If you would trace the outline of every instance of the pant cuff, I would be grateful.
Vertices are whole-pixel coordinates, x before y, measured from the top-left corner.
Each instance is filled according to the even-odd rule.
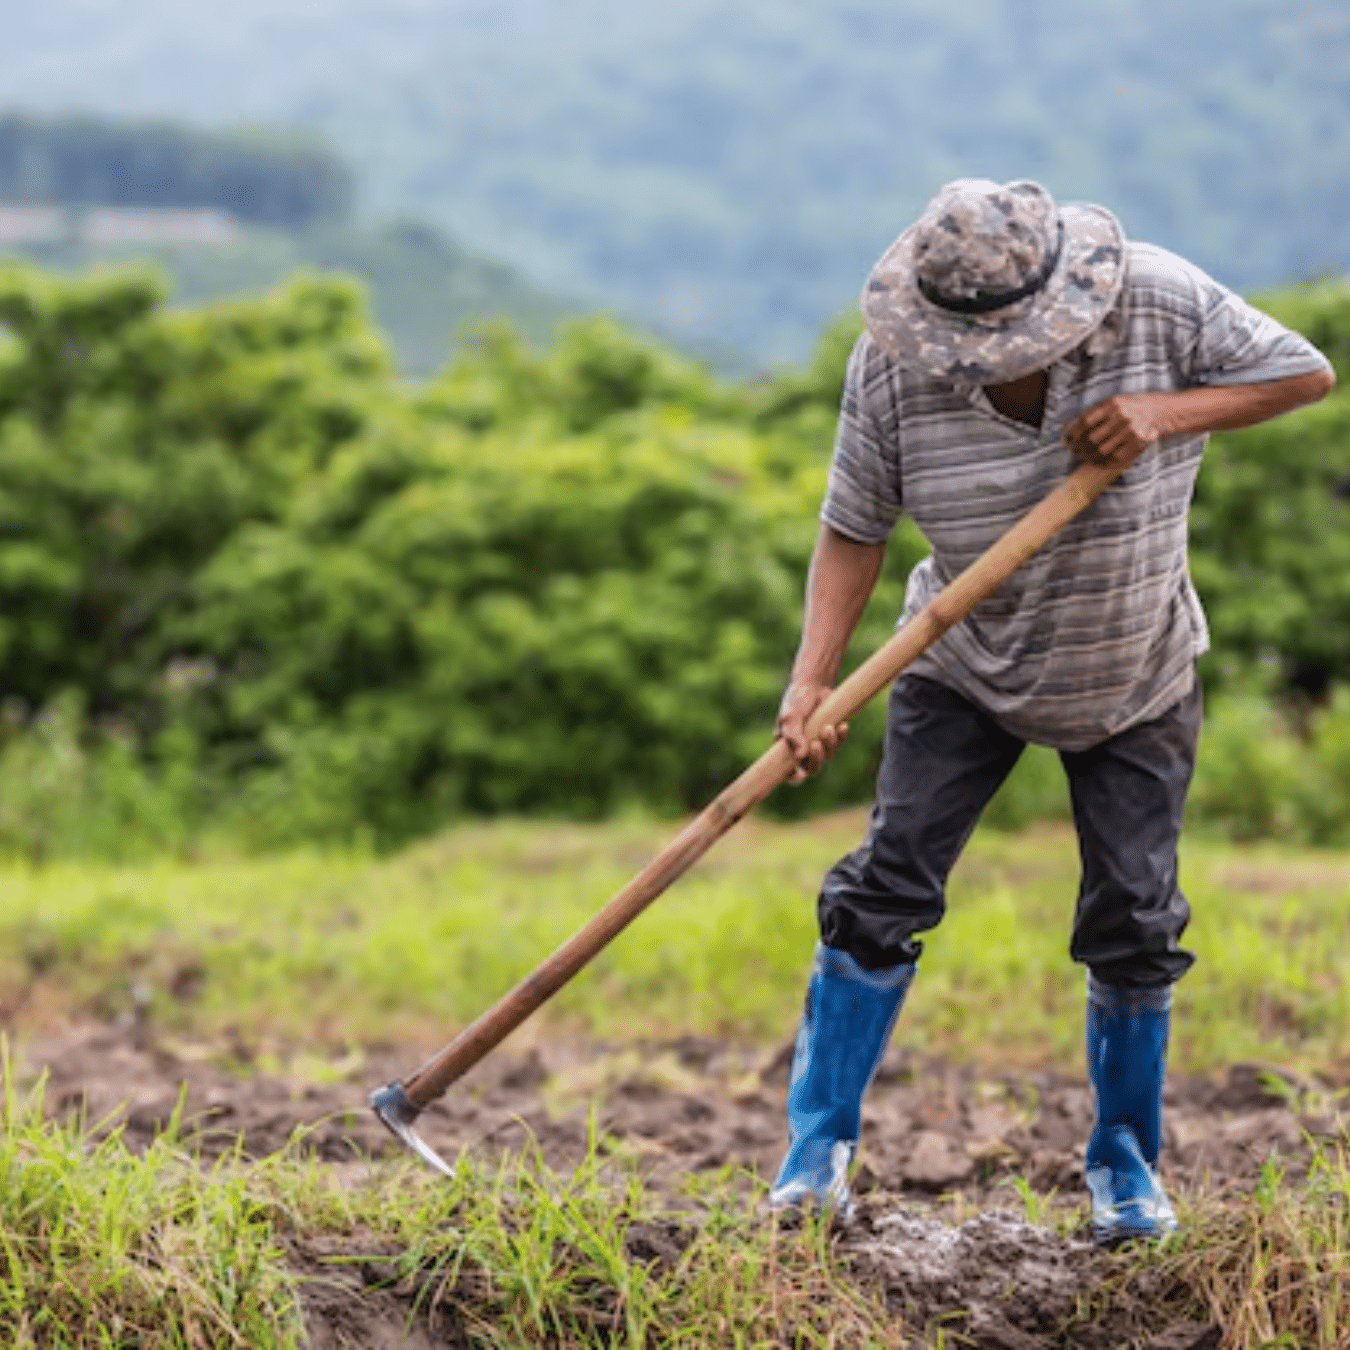
[[[1135,987],[1107,984],[1099,980],[1089,970],[1087,978],[1087,991],[1089,1001],[1099,1007],[1109,1016],[1116,1019],[1133,1012],[1163,1013],[1171,1010],[1173,985],[1169,983],[1151,987]]]

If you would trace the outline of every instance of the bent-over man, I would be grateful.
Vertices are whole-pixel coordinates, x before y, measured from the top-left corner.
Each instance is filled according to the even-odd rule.
[[[905,615],[912,615],[1070,473],[1074,458],[1126,467],[1117,481],[894,683],[875,807],[864,841],[826,874],[818,900],[820,935],[797,1040],[788,1101],[789,1144],[770,1203],[849,1204],[848,1171],[860,1132],[861,1103],[916,971],[923,934],[942,919],[946,878],[983,809],[1029,741],[1057,748],[1067,775],[1083,866],[1069,952],[1087,968],[1087,1060],[1097,1111],[1085,1158],[1095,1235],[1104,1242],[1168,1232],[1176,1223],[1157,1171],[1172,987],[1195,959],[1180,943],[1190,912],[1177,878],[1177,845],[1202,717],[1195,662],[1208,645],[1206,621],[1187,569],[1188,506],[1209,432],[1250,425],[1324,396],[1335,382],[1328,362],[1308,343],[1167,250],[1126,240],[1114,215],[1098,205],[1056,203],[1039,183],[961,180],[948,184],[873,269],[861,299],[867,325],[850,362],[822,523],[809,575],[803,633],[777,723],[806,777],[834,752],[848,728],[827,728],[808,745],[804,722],[831,690],[843,653],[881,570],[888,534],[906,510],[933,548],[909,577]]]

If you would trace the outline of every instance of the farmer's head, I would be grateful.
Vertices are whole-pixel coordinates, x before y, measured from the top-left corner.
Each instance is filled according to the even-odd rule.
[[[1057,205],[1050,193],[1036,182],[1019,181],[1001,185],[982,179],[960,179],[945,185],[913,226],[903,232],[872,270],[861,299],[867,325],[878,344],[900,362],[934,376],[966,384],[998,384],[1043,369],[1075,348],[1100,326],[1120,295],[1125,269],[1124,236],[1117,219],[1103,207],[1077,203]]]

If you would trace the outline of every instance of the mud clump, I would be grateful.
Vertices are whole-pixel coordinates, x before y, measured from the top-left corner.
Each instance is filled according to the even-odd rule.
[[[932,1213],[911,1209],[887,1213],[864,1221],[867,1230],[848,1237],[847,1248],[856,1277],[882,1292],[887,1303],[908,1326],[934,1331],[941,1326],[961,1343],[1014,1350],[1051,1343],[1078,1319],[1082,1295],[1108,1273],[1109,1261],[1087,1242],[1064,1238],[1005,1211],[986,1212],[953,1227]]]
[[[922,1333],[906,1350],[951,1343],[978,1350],[1047,1350],[1051,1347],[1103,1350],[1219,1350],[1222,1329],[1209,1321],[1194,1321],[1186,1292],[1158,1288],[1149,1274],[1122,1279],[1120,1260],[1085,1240],[1041,1227],[1008,1210],[989,1210],[953,1225],[931,1209],[912,1204],[901,1208],[865,1207],[845,1233],[840,1250],[859,1283],[880,1293],[899,1324]]]
[[[411,1317],[407,1291],[397,1288],[384,1265],[371,1259],[354,1263],[342,1245],[295,1241],[289,1249],[290,1264],[300,1278],[298,1285],[305,1320],[308,1350],[442,1350],[448,1346],[468,1350],[471,1341],[449,1318],[441,1317],[434,1333],[425,1320]]]

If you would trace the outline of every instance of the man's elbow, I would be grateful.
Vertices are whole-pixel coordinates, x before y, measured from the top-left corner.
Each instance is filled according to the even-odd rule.
[[[1329,364],[1321,369],[1279,379],[1270,386],[1273,398],[1278,400],[1280,406],[1267,415],[1276,416],[1317,402],[1328,395],[1336,385],[1336,375]]]
[[[1306,401],[1315,402],[1327,396],[1336,385],[1336,376],[1333,368],[1329,365],[1322,369],[1311,373],[1307,378],[1311,391]]]

